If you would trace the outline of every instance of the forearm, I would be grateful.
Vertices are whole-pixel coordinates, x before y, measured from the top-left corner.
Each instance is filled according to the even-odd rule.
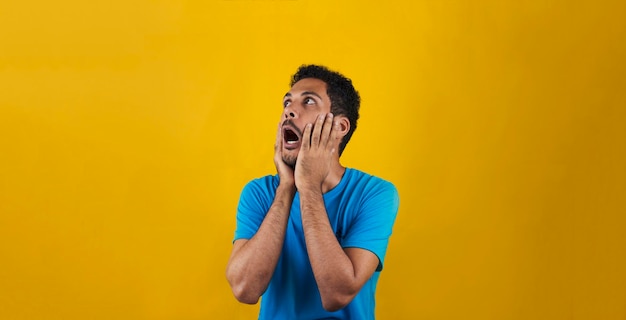
[[[237,299],[245,303],[256,303],[267,287],[271,279],[281,252],[283,245],[290,208],[295,194],[295,187],[279,185],[273,202],[258,230],[254,236],[238,247],[234,248],[227,266],[226,276]]]
[[[328,310],[337,310],[348,304],[358,292],[362,284],[359,284],[353,263],[338,242],[330,224],[325,207],[321,190],[317,191],[301,190],[300,195],[303,225],[307,249],[312,268],[320,293],[324,307]]]

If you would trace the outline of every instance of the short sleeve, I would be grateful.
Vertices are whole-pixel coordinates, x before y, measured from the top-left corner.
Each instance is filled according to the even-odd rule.
[[[379,259],[379,264],[376,271],[381,271],[382,269],[388,243],[397,214],[399,205],[399,196],[397,190],[394,185],[389,182],[380,179],[374,183],[369,183],[365,190],[362,198],[359,204],[359,208],[353,221],[346,233],[342,245],[345,248],[350,247],[361,248],[373,252]]]
[[[233,241],[240,239],[250,239],[255,235],[271,205],[275,191],[272,175],[267,177],[256,179],[249,182],[243,189],[241,193],[237,209],[237,221],[235,233]]]

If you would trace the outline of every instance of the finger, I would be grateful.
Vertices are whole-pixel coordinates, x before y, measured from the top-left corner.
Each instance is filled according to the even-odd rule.
[[[340,126],[339,121],[334,121],[332,126],[332,130],[330,135],[330,139],[327,146],[327,149],[330,149],[331,153],[337,152],[339,148],[340,141],[339,136]]]
[[[311,137],[311,148],[315,148],[319,146],[321,132],[324,122],[325,118],[325,114],[320,114],[317,119],[315,126],[313,129],[313,133]]]
[[[282,123],[279,122],[276,136],[275,147],[274,145],[276,151],[282,148],[282,127]]]
[[[327,147],[329,141],[329,137],[332,132],[333,124],[333,114],[329,112],[326,116],[322,130],[320,140],[320,147]]]
[[[301,151],[303,150],[307,150],[310,148],[311,134],[311,130],[312,124],[308,123],[309,124],[306,124],[303,134],[303,138],[301,146]]]

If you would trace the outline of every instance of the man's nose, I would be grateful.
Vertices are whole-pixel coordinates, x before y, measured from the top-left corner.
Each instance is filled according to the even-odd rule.
[[[284,115],[285,119],[293,119],[297,118],[297,112],[291,107],[286,107],[284,110]]]

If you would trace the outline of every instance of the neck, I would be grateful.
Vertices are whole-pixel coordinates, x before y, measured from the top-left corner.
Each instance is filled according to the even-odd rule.
[[[342,166],[340,162],[337,159],[332,166],[328,175],[322,184],[322,193],[326,193],[331,190],[338,185],[342,178],[345,172],[346,168]]]

